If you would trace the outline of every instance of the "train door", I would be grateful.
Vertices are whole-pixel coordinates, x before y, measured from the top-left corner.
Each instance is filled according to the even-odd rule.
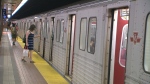
[[[70,15],[69,18],[68,22],[69,20],[68,28],[69,26],[68,31],[67,45],[67,58],[66,71],[66,76],[67,74],[70,78],[72,76],[72,72],[73,68],[72,70],[73,66],[73,60],[74,46],[74,38],[75,34],[74,36],[75,32],[75,23],[76,15]]]
[[[28,23],[24,22],[23,33],[23,38],[26,33],[26,32],[25,28],[28,26],[26,26],[27,24]]]
[[[111,40],[112,38],[111,45],[111,60],[110,75],[110,79],[109,84],[124,84],[125,74],[125,70],[126,54],[127,53],[126,50],[127,43],[128,37],[127,39],[128,29],[129,14],[129,10],[128,8],[125,8],[121,9],[117,9],[113,11],[112,31]]]
[[[53,47],[54,35],[54,23],[55,17],[51,17],[51,21],[50,34],[50,38],[51,36],[50,41],[50,48],[49,61],[52,61],[52,57]]]
[[[46,18],[43,22],[43,26],[42,24],[43,28],[42,26],[43,32],[43,54],[42,56],[44,59],[45,55],[45,50],[46,38],[46,28],[47,30],[46,26],[47,22],[46,24]]]
[[[40,34],[39,42],[38,47],[38,52],[40,52],[40,47],[42,34],[41,35],[42,25],[42,19],[40,19],[39,22],[38,30],[38,34]]]

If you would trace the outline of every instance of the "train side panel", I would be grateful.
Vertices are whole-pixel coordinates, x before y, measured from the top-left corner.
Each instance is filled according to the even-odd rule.
[[[150,4],[149,6],[150,2],[149,0],[138,0],[131,2],[131,7],[130,5],[131,10],[129,11],[131,11],[130,16],[131,16],[129,24],[130,29],[129,30],[129,36],[130,40],[127,42],[129,43],[128,47],[127,56],[128,54],[127,61],[126,66],[127,64],[126,71],[126,76],[125,83],[128,84],[149,84],[150,82],[150,77],[148,73],[144,72],[143,62],[144,60],[143,58],[144,54],[143,56],[144,48],[143,49],[144,41],[145,36],[144,38],[144,36],[146,32],[145,33],[146,21],[147,16],[150,11]],[[139,39],[138,41],[136,40]]]
[[[54,38],[53,44],[53,48],[52,48],[53,50],[52,55],[53,59],[52,61],[53,65],[61,74],[65,75],[65,74],[66,60],[65,62],[66,58],[66,40],[67,34],[63,31],[65,30],[62,30],[58,31],[60,27],[64,27],[65,29],[67,26],[67,13],[59,13],[61,14],[57,13],[55,17],[55,26],[53,30],[54,30],[54,36],[53,40]],[[64,23],[62,25],[64,26],[61,26],[61,24],[63,20]],[[62,35],[59,37],[59,36],[61,33]]]
[[[104,12],[103,10],[103,6],[97,6],[99,5],[93,6],[94,5],[88,6],[87,4],[87,7],[82,9],[82,8],[78,10],[77,15],[76,27],[75,45],[74,60],[73,65],[74,63],[73,72],[73,84],[93,84],[91,83],[97,84],[101,84],[102,78],[102,72],[101,74],[102,68],[102,57],[104,56],[104,52],[103,47],[104,47],[103,43],[105,38],[104,37],[104,31],[103,16]],[[86,21],[87,24],[86,31],[85,30],[86,36],[82,39],[85,39],[85,45],[83,42],[83,45],[80,42],[80,40],[82,40],[80,35],[84,32],[81,32],[82,29],[80,29],[81,27],[81,19],[83,18],[87,18]],[[92,38],[96,39],[94,41],[95,47],[94,45],[95,49],[93,53],[93,51],[89,51],[90,43]],[[84,50],[81,49],[81,46],[83,46],[84,44],[85,46]],[[92,22],[90,24],[90,19],[93,18],[94,18]],[[96,34],[95,36],[91,34]],[[96,17],[96,21],[94,20]]]

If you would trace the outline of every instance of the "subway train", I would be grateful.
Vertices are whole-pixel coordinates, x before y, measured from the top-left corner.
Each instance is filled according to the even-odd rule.
[[[71,84],[150,84],[150,50],[149,52],[150,46],[150,27],[150,0],[98,0],[88,1],[90,0],[85,0],[80,2],[72,4],[66,6],[28,17],[21,19],[15,21],[19,27],[18,34],[22,39],[31,24],[35,24],[36,26],[35,35],[40,35],[40,37],[34,39],[34,50],[63,76],[71,81]]]

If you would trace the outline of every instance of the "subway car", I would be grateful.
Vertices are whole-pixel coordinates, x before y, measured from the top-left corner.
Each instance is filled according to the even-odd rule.
[[[31,24],[35,24],[36,26],[35,35],[40,35],[40,38],[34,38],[34,50],[63,76],[66,78],[70,79],[72,84],[150,84],[150,39],[150,0],[98,0],[88,1],[75,3],[59,8],[25,18],[17,20],[16,21],[19,27],[18,35],[22,38],[28,29]]]

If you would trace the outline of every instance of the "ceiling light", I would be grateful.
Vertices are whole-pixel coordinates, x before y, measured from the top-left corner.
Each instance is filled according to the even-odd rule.
[[[12,17],[10,16],[12,15],[7,15],[8,18]]]
[[[37,18],[39,17],[35,17],[33,18]]]
[[[22,0],[22,1],[16,9],[12,14],[12,17],[24,4],[29,0]]]

